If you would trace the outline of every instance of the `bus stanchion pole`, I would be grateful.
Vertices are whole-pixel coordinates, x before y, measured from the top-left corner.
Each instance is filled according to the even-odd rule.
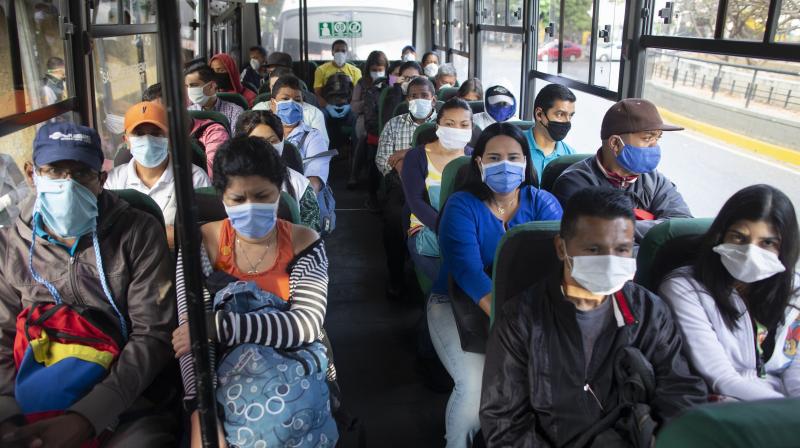
[[[182,252],[183,272],[186,288],[188,316],[197,392],[197,401],[200,418],[203,447],[218,447],[216,405],[213,384],[213,377],[206,326],[206,319],[203,298],[200,253],[201,240],[197,223],[197,210],[194,199],[191,168],[191,144],[188,134],[188,120],[185,102],[182,55],[179,20],[178,2],[172,1],[157,1],[158,34],[160,49],[159,69],[163,93],[163,101],[168,113],[170,148],[174,172],[177,213],[176,231],[178,245]]]

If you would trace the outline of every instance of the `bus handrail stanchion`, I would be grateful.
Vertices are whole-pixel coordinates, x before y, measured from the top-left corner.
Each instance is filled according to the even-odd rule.
[[[174,172],[177,213],[176,233],[182,253],[183,273],[186,286],[188,317],[196,382],[198,410],[200,418],[203,447],[218,447],[216,404],[213,387],[213,376],[206,327],[206,320],[201,279],[200,246],[201,242],[197,220],[198,215],[194,199],[191,168],[191,145],[188,134],[188,115],[185,106],[185,98],[180,34],[178,3],[173,1],[158,1],[157,6],[158,34],[160,49],[160,77],[163,90],[163,102],[168,112],[170,147]]]

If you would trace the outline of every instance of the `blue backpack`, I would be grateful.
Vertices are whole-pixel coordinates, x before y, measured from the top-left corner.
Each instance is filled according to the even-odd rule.
[[[215,396],[224,410],[223,424],[228,444],[233,447],[249,448],[281,446],[327,448],[334,448],[338,439],[338,431],[331,413],[329,389],[326,379],[328,359],[325,347],[320,341],[290,349],[281,349],[255,344],[240,344],[225,352],[217,367],[218,385]],[[287,310],[290,305],[273,294],[260,290],[254,282],[237,281],[230,284],[215,295],[214,309],[238,313],[268,313]]]

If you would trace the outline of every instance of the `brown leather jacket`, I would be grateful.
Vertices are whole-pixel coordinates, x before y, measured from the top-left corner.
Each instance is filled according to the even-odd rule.
[[[127,410],[172,359],[171,334],[176,325],[173,260],[169,253],[163,229],[154,217],[131,206],[112,192],[104,190],[98,199],[99,213],[97,229],[102,262],[112,296],[128,323],[129,338],[107,377],[69,409],[89,419],[97,434],[115,423],[120,414]],[[47,289],[33,280],[28,267],[29,250],[33,233],[32,222],[33,196],[21,206],[21,214],[11,226],[0,229],[0,421],[22,413],[14,398],[15,369],[13,355],[16,319],[21,310],[35,302],[54,301]],[[67,304],[85,304],[106,312],[113,321],[119,321],[103,291],[98,275],[91,235],[83,235],[73,257],[64,249],[41,238],[37,238],[33,263],[39,274],[53,284]]]

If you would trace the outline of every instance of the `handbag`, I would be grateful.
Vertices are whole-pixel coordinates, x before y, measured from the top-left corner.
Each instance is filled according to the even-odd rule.
[[[458,333],[460,338],[461,346],[464,351],[475,353],[485,354],[489,330],[489,317],[450,277],[449,280],[449,288],[452,307]]]

